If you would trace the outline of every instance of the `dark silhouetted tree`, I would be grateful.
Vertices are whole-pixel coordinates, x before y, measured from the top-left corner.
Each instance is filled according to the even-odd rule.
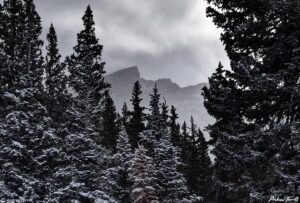
[[[144,107],[141,106],[141,100],[142,102],[141,93],[142,95],[141,87],[139,81],[136,81],[133,88],[132,93],[132,97],[130,101],[132,102],[133,110],[131,113],[131,117],[130,121],[128,125],[128,129],[129,139],[131,144],[133,148],[136,148],[139,140],[138,137],[140,132],[142,132],[145,128],[144,119],[144,115],[143,110],[144,112]]]

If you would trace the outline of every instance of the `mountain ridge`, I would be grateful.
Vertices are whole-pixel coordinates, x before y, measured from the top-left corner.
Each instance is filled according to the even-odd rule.
[[[131,108],[130,101],[133,85],[137,80],[140,81],[143,94],[142,95],[143,100],[142,103],[143,106],[148,107],[149,101],[150,99],[149,95],[156,83],[162,98],[166,99],[167,104],[170,106],[172,105],[176,107],[179,115],[179,122],[182,123],[185,121],[189,122],[192,115],[195,121],[201,129],[204,129],[208,124],[213,123],[214,119],[210,116],[208,114],[203,104],[204,99],[201,93],[203,87],[209,85],[206,83],[201,83],[194,85],[189,86],[181,87],[175,82],[174,82],[169,78],[163,78],[156,80],[150,80],[142,78],[142,77],[137,66],[131,66],[109,74],[105,76],[106,80],[112,85],[111,91],[111,95],[115,102],[116,107],[118,111],[120,111],[125,101],[130,110]]]

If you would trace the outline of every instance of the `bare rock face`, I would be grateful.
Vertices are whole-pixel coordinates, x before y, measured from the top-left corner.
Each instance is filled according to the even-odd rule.
[[[169,79],[165,78],[154,81],[141,78],[140,73],[137,66],[126,68],[106,76],[106,80],[113,86],[111,92],[117,108],[120,111],[125,101],[130,109],[131,107],[130,102],[131,94],[134,82],[138,80],[140,81],[143,93],[142,96],[143,99],[142,104],[146,107],[148,107],[150,97],[149,95],[154,87],[155,83],[156,83],[161,94],[161,102],[166,101],[169,106],[174,105],[177,109],[179,116],[179,123],[185,121],[189,122],[192,114],[197,124],[202,130],[209,124],[213,123],[214,119],[210,116],[208,114],[203,104],[204,99],[201,93],[203,87],[209,85],[205,83],[201,83],[193,86],[181,87]]]

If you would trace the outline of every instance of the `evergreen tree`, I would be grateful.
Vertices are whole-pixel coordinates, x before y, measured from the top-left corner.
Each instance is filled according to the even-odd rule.
[[[194,124],[194,120],[193,116],[191,116],[190,123],[190,139],[192,144],[195,144],[196,143],[197,133],[197,127],[195,123]]]
[[[0,87],[3,91],[8,88],[13,89],[17,88],[20,81],[20,78],[24,72],[24,68],[20,65],[23,57],[21,53],[21,46],[24,40],[23,39],[24,21],[23,16],[23,2],[19,0],[4,0],[0,10],[0,35],[1,45],[0,45],[1,75]]]
[[[108,92],[105,93],[104,108],[102,114],[102,125],[103,125],[102,129],[100,133],[102,139],[101,142],[104,146],[113,151],[116,151],[117,139],[119,131],[117,117],[116,109],[113,101]]]
[[[47,35],[48,45],[46,48],[47,52],[46,59],[46,63],[45,67],[46,71],[46,80],[45,84],[46,84],[47,93],[51,96],[55,96],[55,93],[62,93],[65,89],[65,83],[64,68],[61,64],[60,61],[61,55],[59,54],[57,38],[56,32],[52,23],[51,24],[48,34]]]
[[[161,122],[162,128],[166,128],[170,126],[168,126],[169,117],[168,113],[169,113],[168,107],[166,103],[167,102],[165,102],[161,104]]]
[[[186,160],[188,156],[190,144],[190,135],[189,135],[186,123],[185,121],[182,126],[182,130],[181,137],[182,135],[181,141],[182,139],[181,144],[181,157],[184,163],[186,163]]]
[[[176,108],[173,106],[171,106],[171,109],[170,124],[169,124],[170,126],[171,140],[175,147],[176,146],[180,147],[180,141],[181,143],[180,134],[180,124],[179,126],[177,122],[178,116],[178,115],[176,111]]]
[[[84,28],[77,36],[77,44],[74,48],[74,53],[69,57],[66,60],[67,67],[70,72],[69,83],[70,87],[75,91],[74,97],[75,97],[74,103],[68,111],[70,123],[69,129],[73,132],[84,131],[91,136],[97,142],[102,139],[100,134],[103,128],[102,121],[103,104],[105,99],[105,92],[109,86],[104,80],[103,74],[105,73],[104,68],[104,63],[101,58],[102,50],[102,45],[100,45],[96,36],[94,27],[95,23],[93,19],[93,13],[89,5],[88,6],[82,19],[83,21]]]
[[[213,115],[216,119],[216,124],[209,126],[210,131],[210,135],[212,139],[211,142],[212,143],[216,141],[218,135],[218,131],[223,131],[232,132],[236,131],[241,122],[241,119],[238,113],[241,109],[240,104],[238,99],[241,95],[236,91],[231,91],[234,87],[234,81],[230,77],[231,75],[229,71],[225,71],[223,66],[220,62],[215,72],[209,79],[210,88],[205,87],[203,88],[204,104],[209,114]],[[233,126],[228,124],[230,123],[234,124]]]
[[[3,7],[1,4],[1,38],[3,39],[3,43],[1,43],[1,49],[2,47],[4,53],[7,54],[8,58],[13,61],[17,59],[17,57],[20,57],[21,48],[20,47],[22,43],[23,39],[23,35],[22,37],[24,26],[24,18],[23,20],[24,12],[24,5],[22,1],[20,0],[4,0],[3,3]]]
[[[80,97],[86,98],[93,99],[97,101],[100,96],[101,98],[101,91],[109,86],[108,84],[104,82],[103,74],[105,73],[104,68],[105,63],[101,61],[102,51],[103,46],[99,44],[99,40],[97,38],[95,34],[95,23],[93,19],[93,13],[89,5],[88,6],[83,17],[82,17],[84,28],[77,36],[77,44],[74,48],[74,52],[71,57],[67,59],[68,67],[71,74],[70,77],[70,86],[78,93]]]
[[[187,184],[189,188],[190,191],[199,195],[199,190],[197,190],[198,185],[200,180],[199,179],[199,172],[198,170],[201,164],[199,159],[197,146],[196,145],[196,125],[194,124],[193,117],[191,117],[190,126],[190,133],[187,133],[186,125],[184,122],[183,129],[183,149],[182,147],[183,153],[184,171],[187,180]]]
[[[139,140],[138,137],[140,132],[141,132],[145,129],[144,118],[144,114],[143,112],[145,108],[143,107],[141,107],[141,100],[142,102],[141,93],[142,95],[141,87],[139,81],[136,81],[134,85],[132,93],[132,97],[130,101],[132,102],[133,109],[130,121],[128,125],[128,129],[129,139],[131,144],[133,148],[136,148]]]
[[[271,194],[277,186],[277,172],[279,167],[284,171],[283,176],[288,177],[295,176],[296,172],[288,170],[289,166],[276,161],[274,163],[270,157],[282,156],[280,150],[273,149],[278,144],[267,142],[269,135],[276,137],[274,131],[279,128],[285,129],[294,124],[298,121],[299,98],[297,82],[299,78],[299,35],[295,34],[299,31],[299,2],[295,0],[285,1],[226,1],[209,0],[210,6],[207,10],[207,14],[212,17],[216,25],[224,29],[221,38],[225,45],[228,54],[231,60],[231,71],[220,75],[220,70],[210,78],[210,89],[204,90],[205,102],[209,113],[217,119],[216,123],[209,128],[214,139],[214,148],[213,152],[216,156],[215,174],[214,178],[217,202],[233,202],[242,201],[251,202],[261,201]],[[279,178],[282,186],[292,185],[297,188],[299,187],[297,181],[293,183]],[[285,135],[279,143],[289,142],[290,138],[287,134],[281,133]],[[277,187],[276,192],[285,195],[284,189],[280,192]],[[291,155],[289,163],[294,163],[293,159]],[[252,165],[258,166],[253,170]],[[289,151],[293,147],[289,146]],[[222,75],[222,77],[215,76]]]
[[[103,189],[99,183],[106,167],[108,165],[109,153],[100,146],[96,144],[92,138],[82,133],[74,133],[68,134],[63,139],[61,156],[62,156],[61,162],[53,171],[49,179],[49,184],[55,186],[49,194],[49,199],[54,199],[60,202],[76,201],[83,202],[93,202],[99,199],[107,198],[109,197],[103,194]]]
[[[45,102],[47,103],[47,108],[52,118],[53,118],[57,121],[63,122],[66,118],[62,113],[65,112],[69,102],[69,99],[66,94],[66,77],[64,71],[64,65],[60,61],[61,55],[59,54],[57,38],[55,30],[52,23],[49,29],[49,33],[47,34],[48,46],[46,47],[47,53],[46,55],[45,72],[46,73],[45,82],[47,97]]]
[[[153,92],[154,93],[150,94],[150,100],[149,104],[150,108],[150,114],[148,117],[148,124],[147,129],[151,130],[154,134],[157,140],[159,140],[160,139],[162,135],[160,134],[161,124],[161,116],[159,103],[160,101],[160,95],[158,92],[157,84],[156,83],[154,89],[153,87]]]
[[[102,178],[105,180],[101,182],[103,185],[101,187],[114,197],[121,202],[128,203],[130,202],[130,191],[132,183],[129,177],[129,169],[130,165],[129,163],[133,156],[127,133],[126,133],[125,129],[122,129],[118,136],[117,147],[116,153],[112,157],[112,165],[104,174]]]
[[[210,187],[211,181],[210,183],[211,175],[211,169],[210,167],[211,163],[210,159],[208,155],[208,144],[205,139],[203,134],[200,129],[198,129],[194,122],[193,117],[191,117],[190,133],[188,133],[186,123],[183,124],[182,129],[181,156],[183,163],[183,168],[182,170],[184,174],[187,181],[187,185],[190,191],[194,194],[203,196],[206,200],[210,198],[210,192],[211,185]]]
[[[57,147],[61,141],[57,134],[56,130],[48,124],[52,122],[47,112],[45,107],[40,100],[43,94],[42,90],[40,70],[42,70],[42,60],[40,47],[42,43],[39,39],[40,29],[40,21],[35,9],[33,2],[25,1],[24,5],[21,1],[5,1],[1,12],[1,18],[6,19],[8,24],[8,30],[1,35],[1,56],[8,61],[2,66],[12,74],[19,72],[13,77],[9,77],[9,81],[5,85],[5,92],[1,92],[1,99],[5,105],[1,112],[1,120],[0,155],[1,168],[0,177],[1,187],[5,190],[0,194],[0,198],[8,198],[12,199],[25,198],[35,201],[43,201],[47,193],[51,191],[52,186],[46,182],[53,169],[58,163],[60,151]],[[33,29],[30,36],[25,35],[30,27]],[[23,47],[32,48],[24,50]],[[13,32],[17,35],[12,36]],[[32,18],[30,22],[27,19]],[[30,64],[30,68],[28,69],[28,64]]]
[[[104,98],[104,92],[109,86],[104,80],[103,74],[105,73],[104,68],[104,63],[101,59],[103,45],[100,45],[96,36],[94,27],[95,23],[93,19],[93,13],[89,5],[88,6],[83,17],[82,17],[84,28],[77,36],[77,44],[74,48],[74,52],[66,61],[70,74],[69,82],[71,87],[76,91],[76,97],[77,103],[74,112],[76,115],[81,117],[80,120],[84,123],[77,127],[84,129],[83,125],[88,125],[90,130],[92,131],[91,134],[98,134],[95,132],[99,132],[101,121],[101,104]]]
[[[73,97],[65,112],[68,119],[64,122],[65,129],[61,132],[64,137],[62,145],[62,152],[63,158],[61,164],[55,168],[51,178],[54,181],[55,189],[48,197],[56,199],[60,202],[70,201],[93,202],[99,199],[111,202],[115,202],[103,192],[99,183],[110,158],[110,152],[104,148],[99,144],[103,137],[103,128],[110,128],[112,117],[116,118],[113,103],[106,90],[109,86],[104,80],[104,64],[101,60],[102,45],[99,44],[95,34],[93,15],[89,5],[83,17],[84,28],[78,35],[77,40],[77,44],[74,48],[74,53],[66,59],[66,65],[70,72],[69,85],[74,91]],[[111,136],[106,136],[109,147],[115,147],[115,142],[116,138],[113,133],[113,140]]]
[[[157,203],[158,201],[155,190],[152,184],[153,184],[153,178],[154,180],[153,173],[153,162],[152,158],[151,158],[146,155],[147,151],[144,147],[140,145],[136,150],[134,156],[134,157],[131,162],[130,173],[130,177],[132,178],[133,182],[133,186],[131,194],[131,198],[133,203],[144,203],[148,202],[153,203]]]
[[[125,102],[122,108],[122,112],[121,121],[123,126],[125,127],[126,131],[127,131],[130,119],[130,111],[128,109],[126,102]]]
[[[160,94],[158,94],[157,84],[153,89],[153,94],[150,94],[150,100],[149,104],[150,108],[149,110],[151,114],[147,115],[147,120],[148,122],[145,130],[139,135],[140,141],[146,148],[148,150],[148,154],[150,157],[154,157],[155,151],[155,149],[160,139],[164,132],[163,132],[166,128],[166,122],[164,122],[164,120],[160,111]],[[167,113],[166,111],[165,114]],[[166,114],[165,117],[167,116]]]
[[[211,161],[209,155],[208,143],[205,139],[204,135],[200,129],[198,129],[196,140],[196,144],[197,152],[196,156],[200,157],[198,158],[200,163],[198,170],[198,182],[197,187],[198,193],[207,198],[210,198],[211,188],[211,174],[212,176],[211,169]]]
[[[1,168],[0,177],[1,187],[7,188],[0,194],[0,198],[16,199],[23,198],[31,199],[33,201],[42,201],[46,194],[50,192],[52,186],[47,183],[49,175],[58,163],[60,155],[60,149],[56,147],[62,142],[57,135],[56,130],[48,126],[51,119],[47,114],[46,109],[36,98],[40,97],[39,92],[36,88],[22,88],[22,94],[14,93],[5,93],[4,99],[10,102],[16,110],[10,109],[5,116],[5,122],[1,125],[0,148],[0,160]]]
[[[154,163],[156,168],[156,172],[155,174],[157,182],[157,193],[159,198],[161,202],[180,202],[185,198],[189,198],[189,193],[184,176],[178,171],[180,163],[180,153],[178,148],[173,146],[168,128],[167,127],[167,120],[163,119],[161,124],[162,128],[161,130],[162,136],[160,140],[155,147]],[[164,109],[163,112],[167,112]],[[166,106],[165,104],[162,106]],[[161,114],[164,115],[165,113]]]
[[[41,49],[44,43],[40,38],[42,32],[41,19],[39,15],[36,10],[35,4],[34,4],[33,0],[24,0],[24,11],[23,15],[24,19],[24,28],[23,32],[24,40],[22,44],[22,50],[21,54],[23,55],[23,61],[22,65],[26,68],[26,74],[28,74],[24,79],[29,83],[39,88],[42,87],[41,82],[42,84],[43,66],[43,58]],[[27,79],[26,77],[31,77]]]
[[[238,85],[231,92],[238,90],[242,91],[240,107],[242,104],[243,110],[240,114],[245,115],[249,120],[254,121],[263,125],[269,125],[274,122],[278,123],[283,122],[293,122],[297,117],[298,103],[293,100],[296,92],[294,88],[299,77],[299,40],[297,33],[299,29],[299,2],[296,0],[292,0],[285,2],[276,2],[269,0],[262,2],[257,0],[249,2],[247,1],[243,2],[235,1],[228,3],[221,2],[213,0],[209,0],[210,6],[207,10],[207,15],[213,17],[214,22],[218,27],[225,28],[221,38],[225,45],[228,54],[233,63],[232,71],[232,76]]]

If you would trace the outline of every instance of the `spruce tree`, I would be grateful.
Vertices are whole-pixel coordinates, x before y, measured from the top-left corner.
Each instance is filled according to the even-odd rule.
[[[232,91],[234,84],[233,80],[229,78],[231,75],[229,71],[226,71],[221,63],[219,63],[218,67],[215,72],[209,79],[210,88],[205,87],[203,88],[204,104],[209,114],[213,115],[216,119],[216,123],[207,127],[210,129],[211,143],[215,142],[218,135],[218,131],[223,131],[232,132],[236,131],[236,129],[241,122],[241,119],[238,113],[240,109],[240,104],[238,99],[240,95],[239,95],[237,91]],[[229,123],[233,123],[233,126],[229,125]]]
[[[186,123],[185,121],[182,126],[181,141],[182,139],[181,144],[181,157],[184,163],[186,163],[186,159],[187,159],[189,153],[190,141],[190,135],[189,135]]]
[[[194,120],[193,116],[191,116],[190,123],[190,139],[192,144],[195,144],[196,143],[197,131],[197,126],[194,122]]]
[[[61,156],[60,163],[53,171],[49,179],[51,185],[55,186],[49,194],[49,199],[54,199],[60,202],[72,201],[89,202],[93,202],[106,196],[103,192],[103,189],[99,183],[100,182],[107,165],[109,152],[99,145],[90,137],[83,133],[72,133],[65,136],[61,145]]]
[[[37,87],[41,87],[43,70],[42,66],[44,61],[42,54],[42,50],[41,49],[44,43],[40,38],[42,32],[41,19],[39,15],[36,10],[35,4],[34,4],[33,0],[24,0],[24,11],[23,15],[24,19],[24,28],[23,32],[24,40],[22,44],[22,50],[21,54],[23,54],[23,61],[22,65],[26,68],[26,74],[31,78],[24,78],[26,82],[31,84]]]
[[[199,179],[198,174],[199,176],[199,172],[198,170],[201,164],[198,156],[198,152],[196,144],[196,125],[194,124],[193,117],[191,117],[190,124],[190,133],[187,133],[187,128],[185,123],[184,122],[183,129],[183,149],[182,147],[183,153],[182,151],[184,166],[184,173],[186,177],[189,190],[199,195],[199,190],[197,190],[198,185],[199,183]]]
[[[165,102],[161,104],[161,124],[163,128],[166,128],[170,126],[168,124],[169,120],[169,114],[168,116],[169,111],[168,108],[169,108],[166,103],[167,102]]]
[[[212,171],[211,165],[211,161],[209,155],[208,143],[205,139],[203,132],[199,129],[198,130],[196,140],[196,144],[197,152],[196,156],[198,156],[199,161],[200,165],[198,167],[198,182],[197,187],[198,193],[207,198],[211,198],[211,187],[212,189],[211,182],[211,174],[212,176],[211,169]]]
[[[132,178],[133,184],[131,195],[132,202],[135,203],[147,203],[145,202],[155,203],[159,202],[153,184],[154,179],[153,174],[153,159],[150,157],[146,156],[147,151],[143,146],[139,145],[137,149],[135,151],[134,157],[131,162],[130,173],[130,177]]]
[[[41,81],[41,70],[43,70],[41,52],[42,41],[40,39],[41,27],[39,17],[35,9],[33,2],[25,0],[24,4],[20,1],[5,1],[2,12],[1,17],[7,20],[9,30],[3,33],[1,42],[1,54],[8,62],[3,66],[12,74],[18,73],[9,79],[10,82],[6,83],[5,91],[1,97],[4,102],[4,106],[5,110],[1,112],[1,122],[0,152],[1,172],[0,176],[1,188],[6,189],[0,194],[0,198],[8,198],[13,199],[26,198],[35,201],[43,201],[48,193],[52,191],[53,185],[48,184],[49,177],[59,162],[61,150],[57,146],[61,145],[61,141],[56,130],[49,124],[53,122],[41,100],[43,93],[43,89]],[[28,29],[32,29],[32,33],[28,34]],[[12,48],[8,52],[8,47]],[[12,36],[13,32],[16,36]]]
[[[184,122],[182,127],[181,150],[181,156],[183,164],[182,170],[187,181],[187,185],[190,191],[194,194],[200,195],[204,197],[204,199],[209,200],[211,193],[211,181],[210,183],[211,175],[211,167],[210,169],[211,162],[208,153],[208,144],[205,139],[203,134],[200,129],[199,130],[194,122],[193,117],[191,117],[190,126],[190,132],[188,132],[186,123]]]
[[[121,121],[123,126],[125,127],[126,131],[127,131],[130,119],[130,111],[128,109],[126,102],[125,102],[122,108],[122,112]]]
[[[175,146],[176,146],[180,147],[181,143],[180,134],[180,125],[178,125],[177,121],[178,117],[178,113],[177,115],[176,108],[173,106],[171,106],[171,108],[170,113],[171,113],[169,125],[170,125],[171,140],[174,145]]]
[[[128,125],[128,129],[129,139],[131,144],[133,148],[136,148],[139,140],[138,137],[140,132],[141,132],[145,129],[144,118],[144,112],[143,112],[145,108],[141,106],[141,100],[142,102],[141,94],[142,94],[140,82],[138,81],[136,81],[133,88],[132,93],[132,97],[130,101],[132,102],[133,110],[131,113],[131,117],[130,121]]]
[[[126,130],[123,128],[120,132],[118,136],[117,144],[116,149],[116,154],[113,155],[111,159],[111,165],[104,173],[103,178],[102,176],[103,181],[101,181],[101,187],[109,194],[114,197],[121,202],[127,203],[131,202],[130,196],[132,184],[131,180],[129,176],[129,172],[130,162],[133,157],[133,155]]]
[[[45,76],[46,96],[47,94],[46,100],[47,108],[52,117],[57,121],[63,122],[67,117],[63,116],[69,102],[69,98],[66,94],[66,78],[64,70],[64,65],[60,61],[61,56],[59,53],[57,37],[53,24],[50,25],[49,32],[47,35],[48,46],[46,48],[47,52],[46,57],[45,69],[46,77]]]
[[[161,202],[180,202],[185,198],[189,198],[189,193],[184,176],[179,171],[179,167],[181,164],[180,156],[180,152],[179,148],[174,146],[171,141],[170,131],[168,125],[168,108],[166,104],[167,103],[163,103],[161,109],[162,109],[160,125],[160,131],[161,137],[155,146],[154,153],[154,162],[156,170],[155,174],[157,182],[157,193],[159,198]]]
[[[152,157],[154,157],[155,151],[155,149],[166,127],[166,125],[164,129],[163,124],[164,123],[165,123],[161,113],[160,110],[160,94],[158,93],[158,89],[156,83],[154,89],[153,87],[153,92],[150,96],[150,100],[149,105],[150,106],[149,110],[150,112],[148,116],[147,114],[147,120],[148,122],[145,130],[139,135],[140,141],[146,148],[148,151],[148,155]]]
[[[119,131],[118,124],[116,109],[113,101],[108,92],[105,93],[105,98],[103,104],[104,105],[102,115],[102,128],[99,137],[101,136],[101,141],[102,145],[115,152],[117,144],[117,139]]]
[[[62,163],[56,168],[52,178],[55,182],[55,191],[49,197],[54,198],[61,202],[72,200],[83,202],[92,202],[98,199],[114,202],[103,192],[99,184],[102,175],[108,164],[108,160],[110,156],[110,151],[104,148],[99,144],[105,134],[102,134],[104,126],[108,127],[107,123],[111,124],[111,117],[117,117],[113,109],[113,104],[106,92],[109,85],[104,81],[104,64],[101,60],[102,45],[99,44],[95,34],[93,15],[89,5],[83,17],[84,28],[77,36],[77,44],[74,48],[74,53],[66,59],[66,66],[70,72],[69,85],[73,93],[72,101],[69,105],[66,111],[68,118],[65,125],[64,137],[62,145],[63,155]],[[111,140],[107,140],[109,147],[115,147],[115,137]],[[110,119],[104,119],[109,122],[103,123],[103,113],[106,109],[105,117]],[[108,135],[107,139],[112,139]]]
[[[104,92],[109,86],[104,80],[103,74],[105,73],[104,68],[104,63],[101,58],[103,45],[100,45],[95,33],[95,23],[93,17],[93,13],[89,5],[88,6],[82,19],[83,21],[84,29],[77,34],[77,44],[74,48],[74,53],[66,59],[67,67],[70,72],[69,83],[70,87],[74,89],[77,101],[76,108],[74,113],[78,116],[80,116],[83,123],[82,125],[89,125],[91,130],[94,131],[99,131],[101,122],[101,104],[104,98]],[[77,128],[82,128],[82,126],[77,126]],[[90,133],[95,134],[95,132]]]
[[[72,106],[69,112],[71,120],[69,128],[74,132],[79,131],[89,131],[88,134],[92,135],[94,140],[100,140],[101,136],[100,134],[102,126],[101,124],[102,120],[103,103],[105,98],[104,94],[109,86],[104,80],[104,63],[101,58],[102,54],[102,45],[100,45],[95,33],[95,23],[93,17],[93,13],[89,5],[82,18],[84,27],[83,30],[78,33],[77,38],[77,44],[74,48],[74,53],[69,57],[66,60],[67,67],[70,72],[69,82],[69,86],[75,91],[74,96],[76,101]]]
[[[21,53],[21,45],[24,41],[23,34],[24,27],[23,8],[23,2],[20,0],[4,0],[0,10],[0,32],[1,46],[0,44],[1,76],[0,87],[3,91],[9,87],[11,89],[17,89],[20,82],[20,78],[24,72],[24,67],[21,66],[21,62],[23,57]]]
[[[46,71],[46,79],[45,83],[47,92],[50,96],[54,97],[56,92],[57,93],[62,93],[65,89],[65,85],[64,67],[61,65],[60,60],[61,56],[59,53],[57,37],[55,29],[52,23],[51,23],[48,34],[47,35],[48,46],[46,48],[47,52],[46,59],[46,63],[45,67]]]
[[[261,125],[269,125],[273,123],[288,122],[293,122],[297,117],[297,113],[298,104],[294,100],[296,93],[295,86],[299,77],[299,69],[297,64],[299,63],[299,46],[297,33],[299,28],[299,2],[296,0],[292,0],[285,2],[276,2],[269,0],[262,2],[257,0],[249,2],[247,1],[243,2],[235,1],[228,3],[213,0],[209,0],[210,6],[207,10],[207,15],[213,18],[215,24],[219,27],[224,28],[221,38],[225,45],[228,54],[233,63],[232,70],[232,76],[238,85],[231,91],[233,92],[238,89],[242,91],[241,100],[240,104],[243,108],[241,114],[246,115],[247,119],[255,121]]]
[[[154,93],[150,94],[150,100],[149,105],[150,109],[150,114],[148,117],[148,124],[147,129],[151,130],[158,141],[160,139],[162,135],[160,134],[161,122],[160,103],[160,95],[158,92],[157,84],[155,84],[155,87],[153,88],[153,92]]]
[[[110,86],[104,81],[103,74],[105,73],[104,68],[104,63],[101,59],[103,46],[99,44],[99,41],[96,36],[95,31],[95,23],[93,17],[93,13],[90,6],[88,6],[83,17],[82,17],[84,28],[77,36],[77,44],[74,48],[74,53],[67,60],[68,66],[70,73],[70,86],[78,93],[80,97],[96,100],[95,103],[102,95],[100,91]]]
[[[276,180],[278,168],[284,171],[284,177],[297,175],[293,170],[289,171],[288,166],[272,160],[284,156],[281,150],[277,150],[277,144],[267,142],[270,135],[276,140],[274,131],[278,129],[285,129],[298,122],[299,96],[297,82],[299,78],[299,42],[299,36],[294,33],[299,32],[299,2],[295,0],[287,1],[232,1],[228,2],[213,0],[209,0],[210,6],[207,10],[207,14],[212,17],[216,25],[225,29],[221,37],[231,61],[231,71],[224,74],[220,78],[215,77],[220,74],[220,70],[210,78],[210,87],[204,91],[205,101],[209,113],[217,119],[216,123],[209,128],[215,141],[213,152],[216,156],[215,173],[214,177],[217,201],[229,202],[240,201],[247,201],[252,202],[265,200],[273,191],[284,185],[287,187],[291,186],[299,188],[297,181],[292,184],[288,181],[279,178],[282,186],[278,186]],[[282,132],[285,136],[281,138],[280,143],[290,142],[290,136]],[[290,156],[289,163],[294,163],[294,157]],[[252,169],[251,165],[257,165],[257,169]],[[282,188],[281,194],[286,194]]]

